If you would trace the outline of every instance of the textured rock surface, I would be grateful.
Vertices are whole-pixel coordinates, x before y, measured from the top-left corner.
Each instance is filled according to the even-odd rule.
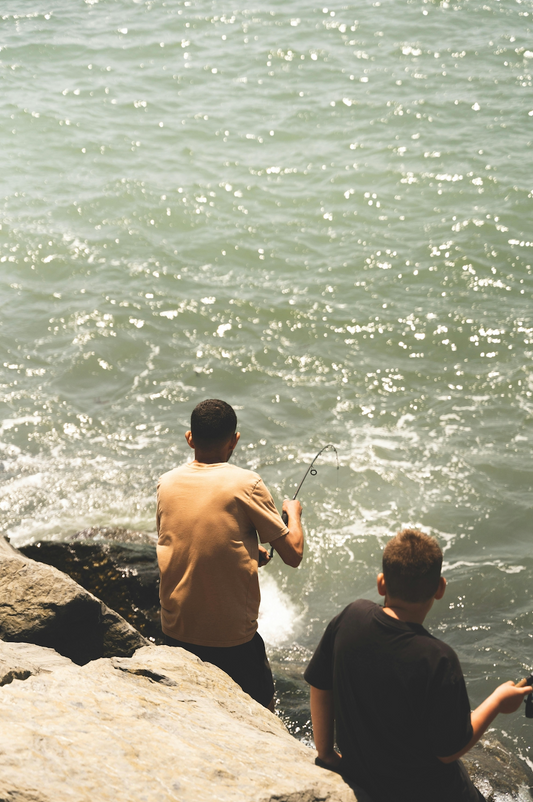
[[[30,560],[11,547],[4,539],[0,537],[0,636],[3,640],[32,643],[51,648],[80,664],[102,657],[114,655],[130,655],[147,641],[125,620],[69,577],[52,567]]]
[[[22,547],[20,551],[32,559],[51,565],[67,574],[87,590],[117,612],[144,636],[158,643],[162,642],[160,623],[159,588],[159,574],[156,555],[156,537],[119,528],[103,527],[85,530],[60,541],[42,541]]]
[[[54,670],[73,664],[69,659],[60,655],[52,649],[38,646],[28,643],[10,643],[0,642],[0,686],[6,685],[16,679],[24,680],[30,676],[42,673],[50,673]]]
[[[277,718],[248,697],[222,672],[182,650],[164,646],[151,646],[140,649],[132,658],[104,658],[81,667],[67,662],[50,668],[48,649],[40,660],[38,653],[13,654],[14,644],[0,644],[0,660],[5,666],[11,662],[32,672],[24,682],[16,679],[0,688],[2,723],[0,730],[0,799],[12,802],[108,802],[211,802],[215,799],[225,802],[356,802],[355,794],[340,778],[313,766],[313,752],[290,736]]]
[[[500,743],[496,739],[484,738],[462,759],[475,784],[486,798],[487,802],[498,802],[498,800],[528,800],[532,799],[530,792],[533,786],[533,773],[526,764],[514,756]]]

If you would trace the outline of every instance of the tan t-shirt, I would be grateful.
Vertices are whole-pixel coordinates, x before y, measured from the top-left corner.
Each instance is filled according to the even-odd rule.
[[[157,497],[158,559],[161,577],[160,592],[162,630],[170,637],[196,645],[227,647],[247,643],[256,633],[260,596],[258,577],[258,534],[262,543],[270,542],[289,533],[288,527],[282,521],[271,496],[258,474],[227,463],[204,465],[188,463],[164,474],[159,480]]]

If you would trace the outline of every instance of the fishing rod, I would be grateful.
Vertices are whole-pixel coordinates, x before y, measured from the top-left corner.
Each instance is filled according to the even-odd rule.
[[[318,452],[308,467],[304,475],[293,496],[293,500],[295,500],[308,475],[314,476],[317,475],[317,469],[313,466],[323,452],[329,449],[335,450],[337,465],[337,472],[339,469],[339,461],[337,449],[333,444],[327,444]],[[285,525],[288,525],[288,514],[283,510],[281,516]],[[270,553],[270,558],[272,559],[274,550],[271,546]]]

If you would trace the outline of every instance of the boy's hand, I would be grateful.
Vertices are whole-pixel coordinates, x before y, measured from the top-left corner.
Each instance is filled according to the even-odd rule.
[[[532,687],[527,685],[523,685],[524,680],[517,684],[512,681],[507,681],[494,690],[493,696],[498,706],[498,713],[508,714],[516,712],[519,708],[523,699],[533,691]]]
[[[258,546],[259,550],[258,567],[261,567],[265,565],[269,562],[271,558],[269,552],[262,546],[260,545]]]
[[[322,768],[326,768],[332,771],[338,770],[340,766],[342,761],[342,757],[336,750],[332,750],[326,754],[320,755],[315,759],[315,764]]]

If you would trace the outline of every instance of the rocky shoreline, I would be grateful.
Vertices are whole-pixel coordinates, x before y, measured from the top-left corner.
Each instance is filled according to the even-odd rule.
[[[49,802],[53,799],[87,802],[95,800],[181,802],[218,799],[242,802],[363,802],[363,795],[355,792],[337,776],[314,766],[314,752],[289,734],[282,722],[248,697],[223,672],[182,650],[159,645],[155,544],[150,535],[106,529],[84,531],[60,543],[45,542],[17,551],[0,538],[0,680],[4,726],[0,730],[0,802]],[[531,801],[533,775],[528,766],[495,741],[485,740],[464,759],[477,785],[490,802]]]
[[[49,802],[53,800],[133,802],[207,801],[216,798],[224,802],[315,802],[349,802],[356,798],[340,778],[313,767],[311,751],[290,736],[278,719],[242,693],[226,675],[214,666],[205,665],[185,651],[154,645],[140,648],[132,657],[100,658],[81,667],[45,648],[19,643],[0,644],[2,681],[14,676],[12,667],[6,676],[5,665],[17,666],[18,679],[1,688],[3,725],[0,731],[0,799],[19,802]]]
[[[117,612],[145,637],[158,644],[163,642],[160,624],[159,591],[159,574],[156,555],[156,536],[120,528],[96,527],[81,531],[61,541],[41,541],[21,548],[20,552],[30,558],[54,567],[68,575],[89,592],[101,599],[107,606]]]

